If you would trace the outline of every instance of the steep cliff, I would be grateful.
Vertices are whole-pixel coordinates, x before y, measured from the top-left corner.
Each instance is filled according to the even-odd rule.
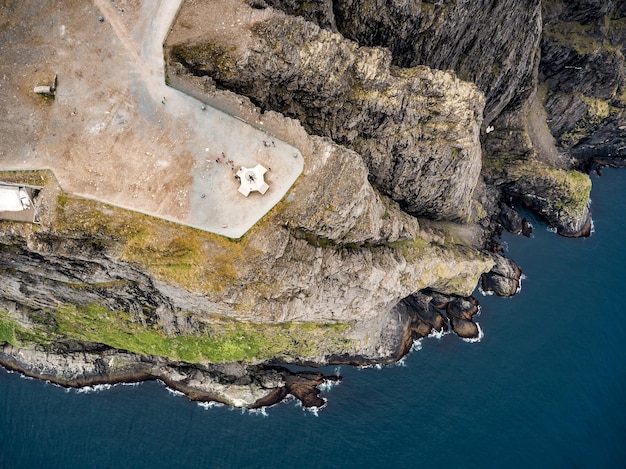
[[[338,32],[363,45],[387,47],[393,57],[393,63],[403,66],[426,65],[435,69],[454,70],[460,78],[474,83],[485,94],[486,102],[484,117],[482,139],[484,150],[484,175],[488,185],[496,189],[497,198],[519,200],[539,213],[562,234],[568,236],[587,236],[590,231],[590,216],[584,196],[590,186],[590,181],[584,182],[581,175],[574,171],[567,157],[560,155],[546,122],[547,118],[543,106],[545,92],[538,94],[538,71],[542,25],[542,6],[539,0],[520,2],[507,1],[501,2],[369,2],[333,0],[309,3],[276,0],[268,3],[291,14],[300,15],[322,26]],[[493,212],[497,204],[488,202],[487,212]],[[565,121],[574,125],[570,115],[564,114]],[[566,180],[581,181],[576,184],[562,183]],[[588,80],[593,80],[592,74],[587,73]],[[554,68],[563,70],[558,62]]]
[[[542,58],[540,65],[541,80],[547,91],[546,107],[549,127],[555,137],[560,150],[566,152],[580,161],[579,165],[586,170],[600,164],[612,164],[623,167],[626,155],[626,6],[620,1],[592,2],[582,1],[564,2],[551,0],[543,2],[544,32],[541,46]]]
[[[44,186],[37,203],[41,216],[41,227],[0,221],[0,362],[7,367],[69,386],[157,378],[195,398],[251,407],[273,403],[292,393],[309,405],[321,405],[316,388],[324,378],[321,374],[296,374],[264,363],[391,363],[407,352],[415,338],[450,328],[462,337],[477,337],[477,302],[471,295],[480,279],[483,289],[506,297],[518,292],[520,271],[514,262],[490,251],[498,248],[494,233],[523,223],[507,204],[514,198],[535,210],[566,236],[588,235],[592,226],[588,203],[591,181],[580,169],[624,161],[624,8],[621,2],[500,1],[391,2],[342,0],[246,2],[241,1],[185,2],[165,46],[167,80],[171,85],[258,126],[297,147],[304,158],[304,172],[285,198],[240,239],[234,240],[63,193],[49,172],[1,172],[0,180]]]
[[[251,35],[244,46],[232,47],[217,34],[209,34],[180,43],[170,40],[168,56],[171,64],[182,64],[189,73],[210,76],[218,86],[249,97],[263,109],[270,109],[298,119],[310,133],[325,136],[360,153],[368,165],[372,182],[385,193],[398,202],[407,212],[432,218],[468,221],[472,214],[471,199],[481,171],[479,132],[484,103],[482,95],[470,84],[459,80],[452,74],[421,67],[402,69],[391,66],[391,55],[384,49],[359,47],[354,43],[303,20],[278,13],[259,15],[237,26],[242,35]],[[183,16],[180,21],[193,21]],[[259,22],[261,15],[268,18]]]

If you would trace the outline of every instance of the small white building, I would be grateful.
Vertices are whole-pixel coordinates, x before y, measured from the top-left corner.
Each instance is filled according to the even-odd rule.
[[[41,188],[39,187],[13,184],[0,182],[0,220],[20,221],[34,223],[38,223],[38,217],[36,208],[34,203],[34,199],[39,192]]]
[[[268,170],[260,164],[258,164],[253,168],[247,168],[242,165],[236,174],[240,181],[240,186],[238,191],[245,196],[248,197],[249,193],[253,191],[257,191],[264,195],[270,187],[264,180],[264,175]]]

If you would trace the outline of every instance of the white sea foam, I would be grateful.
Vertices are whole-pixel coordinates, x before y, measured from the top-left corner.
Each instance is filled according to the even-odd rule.
[[[167,386],[164,388],[168,391],[167,392],[175,396],[184,396],[184,393],[175,389],[174,389]]]
[[[323,402],[325,403],[321,406],[317,407],[318,406],[305,407],[303,406],[301,401],[297,399],[294,405],[295,407],[299,407],[302,411],[305,411],[310,413],[317,417],[319,416],[319,411],[324,409],[327,405],[328,400],[326,398],[322,398]]]
[[[339,380],[324,380],[321,384],[316,387],[321,391],[326,392],[327,392],[331,390],[334,387],[339,385],[341,381]]]
[[[549,232],[553,233],[557,233],[557,228],[555,227],[547,226],[546,230]]]
[[[593,235],[595,232],[595,224],[593,220],[593,218],[592,217],[591,222],[590,235]]]
[[[443,338],[445,336],[451,333],[451,330],[446,330],[442,328],[442,330],[438,331],[434,329],[433,328],[427,337],[428,338],[434,338],[439,340]]]
[[[482,296],[489,296],[494,295],[494,291],[487,291],[483,290],[482,286],[480,285],[479,284],[478,289]]]
[[[118,384],[125,386],[135,387],[140,385],[144,383],[142,382],[123,382]]]
[[[422,338],[421,338],[413,341],[412,346],[411,344],[410,352],[416,352],[421,350],[422,348]]]
[[[87,386],[79,388],[75,391],[78,393],[91,393],[105,391],[110,389],[114,386],[110,384],[98,384],[100,385],[91,386]]]
[[[210,401],[208,402],[196,402],[197,405],[207,410],[210,409],[214,408],[223,407],[225,406],[225,404],[218,402],[214,401]]]
[[[406,355],[402,357],[394,363],[394,366],[401,367],[406,367],[406,359],[407,355]]]
[[[527,277],[526,278],[525,274],[522,274],[519,279],[518,286],[516,290],[516,294],[520,293],[522,288],[522,281],[526,279]]]
[[[264,417],[268,417],[269,415],[267,411],[268,407],[264,406],[256,409],[247,409],[243,408],[241,413],[247,413],[255,415],[259,415]]]
[[[316,417],[319,417],[319,412],[324,409],[327,405],[327,401],[328,402],[326,398],[322,398],[323,401],[324,399],[324,403],[322,406],[316,407],[318,406],[306,407],[302,407],[302,409],[308,412],[309,412]]]
[[[478,330],[479,334],[478,337],[474,338],[463,338],[462,340],[469,343],[476,343],[481,341],[484,336],[484,334],[478,322],[476,323]]]

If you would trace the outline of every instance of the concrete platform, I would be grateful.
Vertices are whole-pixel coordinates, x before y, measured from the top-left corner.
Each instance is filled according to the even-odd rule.
[[[180,0],[157,0],[148,2],[95,0],[90,6],[68,2],[46,1],[33,6],[19,5],[12,14],[16,23],[21,22],[29,27],[4,30],[0,70],[0,109],[7,109],[0,122],[0,128],[7,137],[0,144],[0,170],[51,169],[66,192],[144,213],[232,238],[239,238],[284,197],[304,169],[303,156],[297,148],[165,84],[162,44],[180,6]],[[254,167],[257,163],[269,169],[264,177],[270,188],[264,195],[253,193],[247,198],[238,192],[239,181],[234,177],[239,166]],[[55,99],[45,99],[31,92],[34,87],[57,73],[59,78]],[[19,44],[32,44],[30,50]],[[33,7],[41,14],[33,15]]]

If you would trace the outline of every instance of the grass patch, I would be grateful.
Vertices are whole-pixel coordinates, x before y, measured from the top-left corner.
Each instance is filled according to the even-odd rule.
[[[4,313],[0,313],[0,343],[8,343],[15,346],[18,342],[15,331],[16,327],[16,323],[12,320]]]
[[[248,247],[247,236],[239,240],[234,240],[132,211],[61,193],[57,199],[56,212],[52,228],[55,232],[72,237],[87,237],[116,255],[123,261],[140,264],[157,279],[178,285],[190,291],[219,291],[223,286],[236,280],[238,275],[234,267],[238,262],[243,263],[244,254],[248,260],[258,254]]]
[[[63,306],[58,312],[56,334],[62,337],[105,344],[115,348],[141,354],[156,355],[192,363],[204,362],[219,363],[238,361],[254,362],[279,357],[313,357],[324,353],[325,349],[346,350],[350,343],[345,337],[345,332],[351,326],[347,324],[315,323],[278,323],[264,324],[235,321],[226,321],[210,326],[203,335],[192,335],[168,337],[157,327],[151,327],[133,321],[128,313],[120,311],[113,311],[101,306],[93,304],[79,307],[73,306]]]

